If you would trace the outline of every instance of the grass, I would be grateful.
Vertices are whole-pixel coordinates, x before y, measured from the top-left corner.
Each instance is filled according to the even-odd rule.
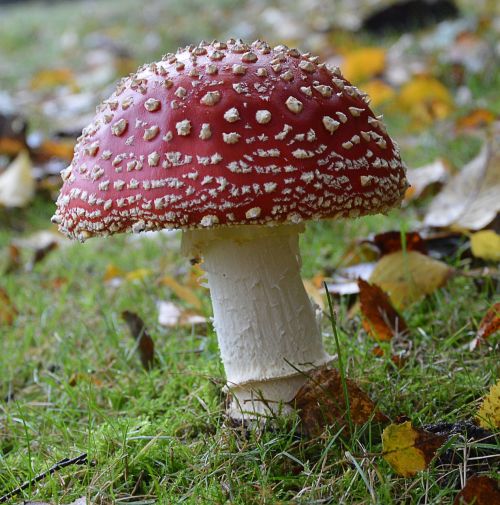
[[[94,503],[273,504],[349,504],[452,503],[460,484],[460,468],[434,465],[411,479],[399,478],[382,458],[380,433],[369,424],[346,436],[333,425],[320,438],[308,439],[300,434],[298,419],[279,419],[275,427],[264,430],[242,430],[229,424],[224,416],[224,374],[213,329],[163,328],[157,322],[156,301],[170,299],[186,305],[157,280],[167,274],[187,283],[191,268],[179,252],[179,236],[173,233],[142,237],[118,236],[59,247],[30,271],[20,270],[0,277],[0,286],[6,291],[19,313],[12,326],[0,326],[0,496],[61,460],[88,453],[88,464],[64,469],[25,490],[18,498],[65,504],[85,495]],[[479,400],[498,374],[498,356],[483,349],[471,353],[467,348],[484,313],[498,296],[493,281],[481,284],[470,278],[456,275],[444,287],[404,311],[412,336],[399,344],[410,348],[407,361],[400,369],[388,358],[372,354],[373,343],[363,329],[358,315],[348,320],[347,299],[335,300],[339,346],[346,375],[356,380],[390,418],[406,415],[417,425],[462,421],[474,417]],[[49,32],[55,27],[74,23],[80,34],[103,31],[134,37],[138,60],[153,58],[138,42],[148,30],[145,16],[134,22],[112,2],[103,2],[99,17],[91,17],[78,5],[61,3],[49,9],[35,3],[29,12],[13,6],[0,21],[0,46],[26,63],[3,75],[5,89],[13,89],[40,68],[39,52],[32,54],[24,36],[38,27],[47,39],[47,57],[59,64],[69,61]],[[310,225],[301,240],[304,278],[336,267],[349,242],[373,232],[415,228],[422,207],[414,206],[383,215],[346,222],[323,222]],[[440,154],[459,167],[476,153],[480,142],[469,136],[455,136],[438,124],[412,134],[413,144],[403,145],[404,158],[412,165],[428,162]],[[27,237],[37,230],[47,229],[54,204],[40,195],[29,208],[17,211],[0,210],[0,272],[8,261],[5,247],[14,239]],[[119,314],[128,309],[142,316],[155,342],[159,365],[150,372],[144,372],[134,351],[134,342]],[[182,15],[181,3],[171,2],[170,13],[178,22],[171,31],[161,32],[164,46],[180,43],[187,33],[196,32],[199,38],[223,31],[214,13],[195,20]],[[103,280],[110,264],[128,272],[144,268],[151,272],[142,278],[114,283]],[[500,79],[498,70],[495,75],[471,79],[474,95],[484,90],[493,111],[499,108],[490,84]],[[409,133],[404,118],[389,114],[390,131],[398,138]],[[325,317],[323,331],[326,350],[335,355],[337,348],[332,328]],[[207,290],[196,287],[206,317],[212,314]],[[471,260],[452,259],[453,266],[467,271]],[[459,452],[464,442],[455,438],[450,444]],[[153,2],[150,10],[156,15],[165,9]],[[200,2],[190,2],[207,13],[210,9]],[[25,247],[22,259],[27,260],[33,253]],[[218,6],[235,6],[221,1]]]

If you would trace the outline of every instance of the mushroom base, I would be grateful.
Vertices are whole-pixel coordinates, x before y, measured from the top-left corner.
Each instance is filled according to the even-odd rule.
[[[230,396],[227,413],[230,417],[236,420],[255,419],[255,418],[264,419],[270,417],[275,414],[287,415],[294,411],[291,403],[300,387],[305,383],[307,379],[306,375],[301,374],[255,383],[250,383],[232,387],[226,386]]]
[[[228,413],[233,417],[240,418],[278,411],[291,400],[304,381],[304,373],[328,363],[332,359],[323,349],[322,339],[314,308],[306,292],[300,276],[300,256],[298,242],[300,227],[287,225],[273,228],[256,226],[226,230],[220,234],[216,232],[208,238],[204,230],[187,232],[184,238],[184,250],[197,251],[204,257],[203,267],[206,272],[212,300],[215,327],[227,378],[228,388],[234,397]]]

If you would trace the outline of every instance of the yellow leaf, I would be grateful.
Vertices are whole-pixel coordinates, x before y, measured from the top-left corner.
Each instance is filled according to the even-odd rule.
[[[369,279],[370,282],[376,284],[388,294],[394,306],[399,309],[409,306],[424,296],[431,293],[440,287],[444,285],[453,272],[453,269],[444,263],[431,258],[416,251],[398,251],[382,257],[378,262]]]
[[[325,306],[324,301],[319,288],[315,285],[313,281],[311,280],[304,279],[303,282],[306,291],[308,295],[314,302],[314,303],[318,305],[322,311],[325,310]]]
[[[124,278],[128,281],[142,280],[151,275],[152,271],[149,269],[144,268],[140,268],[129,272],[125,274]]]
[[[7,207],[25,207],[32,199],[35,192],[35,180],[32,171],[32,165],[30,157],[27,150],[23,149],[7,168],[0,175],[0,205]]]
[[[347,53],[344,56],[344,60],[342,66],[343,75],[351,82],[358,83],[375,76],[383,71],[385,67],[386,58],[385,49],[374,47],[363,47]]]
[[[115,265],[111,263],[107,265],[105,272],[103,276],[103,281],[108,282],[114,279],[124,278],[125,272],[121,269],[119,268]]]
[[[496,428],[500,428],[500,379],[495,384],[491,386],[489,393],[485,396],[476,416],[479,421],[480,426],[486,429]]]
[[[500,236],[494,230],[484,230],[472,234],[470,238],[472,252],[475,257],[491,261],[500,261]]]
[[[160,284],[168,287],[177,297],[191,305],[200,311],[202,308],[202,304],[200,300],[196,294],[188,287],[182,285],[171,276],[165,276],[159,280]]]
[[[74,76],[70,69],[66,68],[58,68],[54,69],[45,69],[38,72],[32,77],[30,85],[32,90],[40,90],[53,88],[61,86],[71,86],[72,91],[77,91],[78,87]]]
[[[393,88],[381,80],[376,79],[363,84],[363,92],[367,93],[371,99],[371,107],[377,107],[377,106],[393,99],[396,94],[394,88]]]
[[[410,114],[414,121],[421,124],[426,125],[437,119],[444,119],[449,115],[453,108],[453,100],[451,95],[445,86],[439,81],[429,76],[417,76],[401,87],[398,98],[398,103],[401,109]]]
[[[408,421],[401,424],[392,424],[385,428],[382,434],[383,454],[384,458],[399,475],[406,477],[412,476],[425,469],[433,458],[437,450],[444,442],[446,438],[445,436],[433,434],[422,429],[417,429],[412,426],[411,422]]]

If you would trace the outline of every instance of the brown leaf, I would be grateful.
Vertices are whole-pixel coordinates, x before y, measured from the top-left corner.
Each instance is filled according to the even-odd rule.
[[[455,498],[453,505],[494,505],[500,503],[500,488],[497,480],[484,475],[474,475],[468,479],[465,486]]]
[[[17,246],[13,244],[9,244],[7,250],[8,250],[7,255],[7,264],[3,273],[8,274],[17,271],[22,267],[21,254],[20,250]]]
[[[385,428],[382,435],[383,451],[383,457],[399,475],[406,477],[412,476],[426,468],[434,457],[438,448],[446,441],[446,436],[432,433],[420,428],[414,428],[409,420],[400,424],[391,424]]]
[[[147,332],[143,320],[136,314],[127,310],[122,313],[122,317],[128,325],[133,337],[135,338],[137,345],[137,350],[142,364],[145,369],[148,370],[152,368],[154,364],[154,341]]]
[[[35,265],[45,259],[48,254],[58,248],[58,242],[54,241],[43,245],[42,247],[36,248],[33,257],[31,261],[27,267],[28,271],[31,271]]]
[[[345,431],[349,430],[348,424],[347,405],[344,395],[340,373],[334,369],[317,369],[310,374],[307,382],[300,388],[292,402],[299,413],[304,431],[312,437],[319,436],[327,426],[336,425],[345,427]],[[350,411],[350,417],[354,425],[362,425],[369,421],[386,422],[388,418],[377,409],[373,401],[359,387],[353,380],[347,379],[347,389]]]
[[[363,326],[368,333],[377,341],[390,341],[395,335],[409,331],[406,322],[393,306],[387,294],[378,286],[367,282],[358,278],[358,284],[360,291],[359,295],[360,299],[361,311],[363,318]]]
[[[16,309],[7,293],[4,289],[0,287],[0,325],[12,325],[18,313],[17,309]]]
[[[403,250],[403,237],[399,231],[391,231],[378,234],[373,237],[372,241],[379,250],[382,256],[398,251]],[[427,254],[427,249],[424,241],[418,232],[408,232],[404,234],[405,248],[408,251],[417,251],[423,254]]]
[[[495,114],[489,110],[483,108],[479,108],[470,112],[465,116],[459,118],[456,124],[458,130],[471,129],[481,128],[490,124],[495,120]]]
[[[16,156],[26,147],[26,138],[27,122],[20,116],[0,113],[0,154],[6,155],[12,157]]]
[[[497,302],[489,309],[481,321],[478,329],[476,337],[479,339],[485,340],[492,334],[500,329],[500,302]]]

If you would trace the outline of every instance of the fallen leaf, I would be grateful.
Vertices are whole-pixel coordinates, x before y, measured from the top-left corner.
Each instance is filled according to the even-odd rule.
[[[389,294],[392,304],[398,309],[406,307],[419,300],[424,296],[433,292],[445,284],[454,271],[451,267],[440,261],[431,258],[416,251],[398,251],[382,257],[378,262],[368,281],[377,285],[384,291]]]
[[[470,238],[471,244],[471,249],[474,256],[489,261],[500,261],[500,235],[492,230],[484,230],[471,234]]]
[[[133,337],[136,341],[136,348],[143,367],[148,370],[154,367],[154,342],[147,331],[144,322],[136,313],[127,310],[122,313],[122,317],[129,327]]]
[[[327,288],[330,294],[336,294],[341,296],[346,295],[356,294],[359,292],[358,279],[368,280],[373,272],[376,262],[370,263],[361,263],[336,270],[330,279],[326,279]]]
[[[187,326],[206,324],[207,320],[205,317],[188,310],[184,310],[171,301],[160,301],[157,303],[158,311],[158,321],[160,325],[168,327]]]
[[[468,479],[464,487],[455,498],[453,505],[494,505],[500,503],[500,488],[497,480],[485,475],[474,475]]]
[[[198,310],[202,310],[202,303],[198,297],[190,287],[185,286],[181,284],[171,276],[164,276],[159,280],[159,284],[166,286],[180,299],[184,301]]]
[[[375,79],[370,81],[363,84],[363,92],[367,93],[371,100],[370,105],[372,107],[376,107],[389,101],[393,99],[396,95],[394,88],[387,84],[383,81],[379,79]]]
[[[489,110],[480,108],[472,111],[465,116],[459,118],[456,124],[458,130],[470,129],[474,129],[490,125],[495,119],[495,115]]]
[[[150,269],[144,268],[141,268],[127,272],[124,276],[124,279],[128,281],[140,281],[152,275],[152,271]]]
[[[121,279],[124,277],[125,273],[122,269],[118,268],[116,265],[110,263],[107,266],[103,276],[103,281],[106,282],[110,282]]]
[[[435,227],[442,227],[455,226],[463,229],[476,230],[483,228],[492,221],[500,210],[500,143],[500,139],[495,143],[485,143],[479,154],[475,158],[462,168],[460,172],[449,181],[443,189],[432,201],[424,219],[424,225]]]
[[[27,150],[23,149],[5,170],[0,175],[0,205],[7,207],[25,207],[32,199],[35,192],[35,181],[32,172],[32,164]]]
[[[406,192],[405,197],[406,201],[418,199],[430,186],[442,185],[449,178],[449,170],[447,165],[444,160],[438,158],[431,163],[420,167],[407,169],[406,175],[410,185]]]
[[[74,76],[70,69],[66,68],[56,68],[52,69],[45,69],[41,70],[34,75],[31,80],[30,86],[32,90],[45,90],[61,86],[70,86],[73,91],[77,91],[78,87]]]
[[[298,411],[304,431],[309,435],[313,437],[319,436],[328,425],[344,426],[348,432],[347,402],[345,400],[340,373],[334,369],[319,369],[313,371],[308,377],[307,382],[300,388],[295,397],[291,402]],[[352,423],[356,425],[362,425],[370,421],[387,422],[387,417],[377,409],[373,401],[359,387],[356,382],[346,378],[349,409]]]
[[[421,125],[428,125],[437,119],[439,120],[447,117],[453,109],[453,100],[451,95],[447,88],[439,81],[433,77],[422,75],[415,77],[401,87],[397,100],[398,106],[404,112],[410,114],[416,124]]]
[[[385,67],[386,53],[383,48],[373,47],[364,47],[356,49],[345,54],[342,66],[343,75],[351,82],[358,83],[382,73]]]
[[[427,250],[425,243],[421,236],[418,232],[408,232],[403,235],[398,231],[390,231],[378,234],[377,234],[370,240],[377,248],[382,256],[405,249],[407,251],[417,251],[426,254]]]
[[[492,334],[500,330],[500,302],[497,302],[489,309],[481,321],[476,335],[477,339],[485,340]]]
[[[389,341],[396,335],[408,332],[407,324],[400,314],[393,307],[387,294],[378,286],[359,279],[358,284],[360,290],[359,294],[363,326],[368,333],[377,341]]]
[[[484,397],[476,416],[479,422],[480,426],[486,429],[500,428],[500,379],[494,384],[492,385],[487,395]]]
[[[97,387],[102,387],[104,382],[97,377],[95,373],[74,372],[70,377],[68,381],[68,386],[75,387],[79,383],[84,382],[89,383]]]
[[[22,267],[21,254],[20,248],[13,244],[9,244],[7,250],[7,265],[5,266],[4,273],[7,274],[12,273],[18,270]]]
[[[11,157],[17,156],[26,146],[26,137],[27,123],[25,119],[20,116],[12,114],[6,114],[0,113],[0,154],[1,154]]]
[[[303,279],[304,287],[310,299],[312,299],[315,304],[323,311],[325,310],[325,303],[322,296],[321,291],[322,286],[318,287],[312,281],[307,279]]]
[[[75,140],[71,139],[43,140],[36,148],[32,149],[31,153],[34,160],[38,162],[45,162],[53,158],[58,158],[62,160],[71,161],[73,157],[74,152]]]
[[[9,296],[5,290],[0,287],[0,325],[12,325],[18,313]]]
[[[434,434],[423,429],[413,427],[410,421],[406,421],[401,424],[392,424],[386,427],[382,433],[383,457],[390,465],[396,473],[404,477],[409,477],[414,475],[420,471],[426,469],[438,450],[446,440],[447,436]]]

